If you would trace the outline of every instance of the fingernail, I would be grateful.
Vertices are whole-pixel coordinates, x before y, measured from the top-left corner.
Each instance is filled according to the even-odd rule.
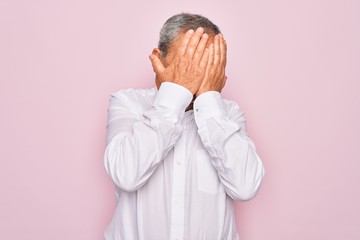
[[[196,30],[200,31],[204,31],[204,28],[200,27]]]
[[[192,29],[188,30],[188,33],[192,33],[191,34],[195,32],[193,31],[195,30]]]
[[[205,33],[201,36],[204,38],[208,38],[208,34]]]

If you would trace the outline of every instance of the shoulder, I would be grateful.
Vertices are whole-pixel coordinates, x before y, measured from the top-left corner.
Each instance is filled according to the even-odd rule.
[[[230,112],[230,114],[234,112],[234,111],[239,112],[243,113],[242,112],[242,111],[239,105],[236,101],[230,99],[224,98],[223,97],[223,101],[226,109],[229,114]]]
[[[236,101],[224,98],[223,99],[223,100],[227,114],[231,120],[239,121],[244,122],[245,120],[245,116],[244,112],[240,107],[238,103]]]
[[[156,92],[156,88],[154,87],[152,88],[133,88],[123,89],[116,92],[110,94],[111,99],[112,98],[125,99],[129,99],[150,98],[155,96]]]
[[[122,103],[140,105],[151,105],[154,100],[157,91],[155,87],[151,88],[131,88],[120,90],[111,94],[110,96],[110,100],[116,100],[122,102]]]
[[[131,88],[120,90],[111,94],[109,101],[110,101],[109,110],[113,110],[123,112],[130,112],[140,114],[144,111],[150,108],[152,105],[157,91],[155,87],[152,88],[142,89]]]

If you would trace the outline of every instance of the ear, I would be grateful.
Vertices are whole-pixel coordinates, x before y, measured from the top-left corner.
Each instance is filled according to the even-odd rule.
[[[156,74],[159,74],[164,71],[165,68],[163,62],[161,55],[161,53],[159,49],[158,48],[154,48],[150,56],[149,56],[153,69]]]
[[[158,48],[154,48],[152,52],[152,54],[158,57],[163,65],[166,67],[168,66],[167,62],[165,58],[163,58],[163,56],[161,52]]]
[[[161,82],[158,75],[159,74],[165,70],[165,68],[163,64],[163,60],[161,55],[161,51],[157,48],[154,48],[150,56],[149,56],[153,69],[155,73],[155,83],[158,89],[160,88]]]
[[[152,52],[152,54],[153,54],[158,57],[158,58],[162,60],[162,56],[161,52],[158,48],[154,48]]]

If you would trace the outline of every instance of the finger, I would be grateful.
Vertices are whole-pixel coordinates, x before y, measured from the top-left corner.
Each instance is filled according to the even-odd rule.
[[[209,55],[210,51],[209,48],[207,48],[205,49],[200,61],[199,65],[202,70],[203,68],[203,70],[207,68],[208,63],[209,59]]]
[[[192,36],[189,43],[188,43],[185,54],[188,57],[192,59],[195,51],[204,32],[204,28],[200,27],[199,27]]]
[[[216,35],[214,38],[214,64],[216,65],[220,63],[221,57],[220,43],[220,39],[219,35]]]
[[[212,66],[214,62],[214,45],[212,42],[209,47],[209,59],[207,64],[208,68]]]
[[[221,57],[220,64],[225,67],[226,66],[227,56],[227,48],[226,44],[225,39],[224,39],[222,34],[220,34],[220,47]]]
[[[187,31],[184,36],[180,45],[178,49],[178,54],[181,56],[185,55],[186,49],[193,34],[194,34],[194,31],[195,30],[191,29]]]
[[[156,55],[152,54],[149,57],[151,61],[152,66],[155,73],[158,74],[164,71],[165,69],[165,68],[160,60]]]
[[[208,49],[208,58],[206,66],[205,75],[204,79],[207,79],[212,67],[214,59],[214,45],[212,42],[207,49]]]
[[[201,60],[203,54],[205,49],[206,49],[206,45],[208,40],[208,36],[205,32],[202,36],[200,41],[196,49],[194,54],[193,61],[197,63],[198,62]]]

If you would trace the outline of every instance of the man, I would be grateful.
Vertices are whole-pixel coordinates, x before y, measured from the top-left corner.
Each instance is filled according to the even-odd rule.
[[[264,174],[262,162],[256,152],[254,144],[247,134],[245,121],[243,113],[235,102],[222,98],[220,93],[226,82],[225,70],[226,62],[226,43],[218,27],[206,18],[198,15],[182,13],[174,16],[167,20],[160,32],[159,48],[155,48],[151,54],[150,58],[156,77],[155,81],[156,87],[149,89],[128,89],[112,94],[108,112],[108,123],[107,146],[104,158],[105,168],[116,186],[117,207],[112,220],[105,232],[105,239],[110,240],[169,240],[181,239],[192,240],[233,240],[238,239],[233,208],[233,200],[249,200],[256,195]]]

